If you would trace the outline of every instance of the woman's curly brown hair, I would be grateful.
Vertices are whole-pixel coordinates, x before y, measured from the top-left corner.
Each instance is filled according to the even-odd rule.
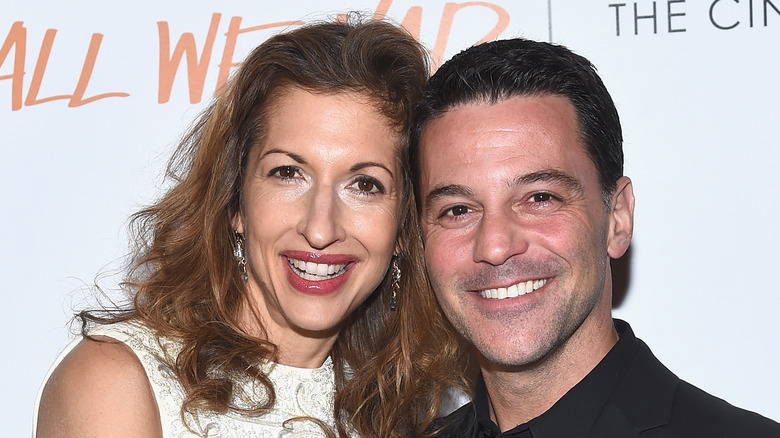
[[[402,254],[397,260],[403,272],[397,310],[390,309],[391,280],[387,274],[376,291],[349,317],[331,351],[336,373],[335,417],[338,436],[347,436],[352,427],[363,437],[396,437],[420,435],[433,419],[446,388],[463,384],[456,367],[462,357],[456,338],[440,310],[426,278],[407,153],[411,115],[429,74],[426,54],[421,45],[404,30],[386,22],[349,19],[309,25],[270,38],[254,50],[182,140],[168,167],[173,186],[157,203],[133,215],[130,229],[136,245],[132,265],[124,284],[133,295],[133,308],[112,313],[81,312],[84,334],[91,324],[138,320],[163,336],[179,339],[184,347],[172,366],[187,395],[181,412],[234,410],[259,415],[274,406],[274,387],[258,366],[263,360],[276,358],[276,347],[262,337],[252,336],[238,323],[242,308],[249,302],[233,252],[235,239],[231,221],[239,211],[244,171],[250,150],[262,140],[270,104],[283,87],[298,87],[316,93],[363,93],[401,134],[398,154],[403,176],[402,212],[398,235]],[[228,376],[247,375],[265,386],[269,395],[264,404],[247,409],[232,405],[233,396],[242,390]]]

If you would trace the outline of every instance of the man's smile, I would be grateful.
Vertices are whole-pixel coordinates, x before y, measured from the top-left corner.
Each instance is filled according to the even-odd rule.
[[[512,285],[508,287],[502,287],[483,290],[478,292],[481,297],[489,299],[502,299],[515,297],[529,293],[539,289],[547,283],[548,279],[538,279],[536,280],[530,280]]]

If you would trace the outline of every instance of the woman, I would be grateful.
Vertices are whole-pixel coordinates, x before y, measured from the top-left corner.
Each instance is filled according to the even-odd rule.
[[[156,204],[136,214],[133,219],[137,248],[125,285],[134,293],[132,309],[104,313],[82,312],[84,339],[71,344],[43,388],[37,423],[37,436],[332,436],[401,437],[421,432],[433,420],[445,388],[454,384],[451,368],[460,354],[425,280],[406,150],[410,116],[428,73],[424,52],[411,35],[383,22],[353,23],[349,21],[308,26],[273,37],[254,50],[182,142],[171,161],[172,189]]]

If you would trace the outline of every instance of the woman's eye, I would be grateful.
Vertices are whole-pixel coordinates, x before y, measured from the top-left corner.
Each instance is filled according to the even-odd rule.
[[[281,166],[271,170],[269,173],[270,176],[275,176],[282,179],[290,179],[294,178],[298,175],[299,171],[298,167],[292,166]]]
[[[372,178],[360,178],[353,183],[353,187],[357,189],[359,192],[363,192],[367,194],[384,193],[384,188],[381,183]]]

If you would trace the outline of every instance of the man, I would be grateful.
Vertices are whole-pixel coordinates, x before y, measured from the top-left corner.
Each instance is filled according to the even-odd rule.
[[[443,65],[431,79],[419,108],[411,140],[427,268],[438,299],[451,322],[475,348],[480,372],[473,401],[446,418],[440,436],[489,437],[780,437],[780,425],[757,414],[736,408],[678,379],[657,360],[626,323],[611,318],[612,283],[609,259],[621,257],[629,246],[633,229],[634,196],[630,179],[623,175],[622,131],[614,103],[590,62],[562,47],[539,42],[519,39],[487,43],[468,49]]]

